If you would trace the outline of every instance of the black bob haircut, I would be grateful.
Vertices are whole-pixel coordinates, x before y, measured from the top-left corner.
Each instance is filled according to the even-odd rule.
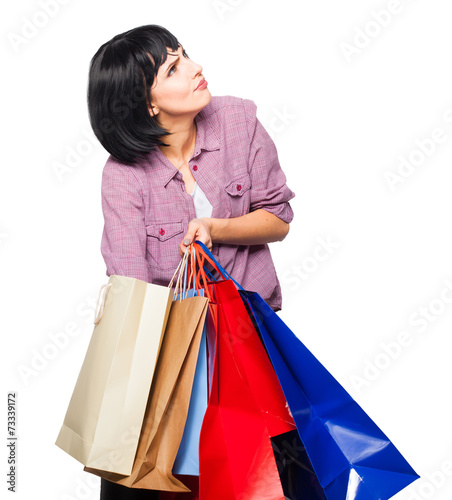
[[[160,67],[166,61],[168,48],[176,52],[181,44],[169,31],[159,25],[144,25],[117,35],[100,47],[90,62],[87,99],[90,123],[96,136],[105,149],[120,162],[132,165],[159,145],[168,146],[160,139],[170,133],[158,124],[157,120],[150,112],[150,90]]]

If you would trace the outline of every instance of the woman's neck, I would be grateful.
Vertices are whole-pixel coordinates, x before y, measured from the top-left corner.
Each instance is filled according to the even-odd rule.
[[[164,135],[163,140],[169,146],[159,146],[160,149],[165,156],[174,164],[181,164],[191,154],[195,147],[197,134],[196,122],[192,119],[190,123],[184,124],[180,123],[176,129],[169,129],[164,126],[167,130],[171,131],[171,135],[165,136]]]

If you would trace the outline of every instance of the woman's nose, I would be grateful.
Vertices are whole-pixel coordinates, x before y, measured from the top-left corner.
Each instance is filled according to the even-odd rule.
[[[194,76],[195,78],[198,74],[202,73],[203,67],[199,64],[195,63],[197,62],[192,61],[193,65]]]

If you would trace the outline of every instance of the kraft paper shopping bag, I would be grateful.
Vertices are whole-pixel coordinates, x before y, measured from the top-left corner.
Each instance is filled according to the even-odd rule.
[[[172,469],[181,441],[186,421],[200,345],[207,309],[208,298],[199,296],[174,301],[170,313],[149,397],[136,456],[131,474],[124,476],[86,467],[85,470],[122,485],[135,488],[180,492],[191,491],[172,475]]]
[[[131,473],[152,380],[173,297],[173,291],[169,288],[152,284],[135,278],[113,275],[109,279],[102,318],[95,327],[57,440],[55,444],[88,467],[124,474]]]

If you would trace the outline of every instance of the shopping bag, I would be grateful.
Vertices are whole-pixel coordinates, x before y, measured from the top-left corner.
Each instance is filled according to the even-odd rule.
[[[328,500],[387,500],[419,477],[388,438],[317,359],[310,352],[260,296],[254,292],[244,291],[240,285],[234,282],[240,290],[240,294],[259,331],[294,418],[300,438],[318,480]],[[228,274],[215,260],[206,247],[199,242],[194,242],[198,252],[202,252],[215,264],[222,276],[232,279]]]
[[[134,278],[112,275],[105,289],[106,294],[102,303],[103,314],[97,317],[95,326],[56,444],[86,466],[122,474],[131,473],[156,362],[174,294],[170,288],[156,285]]]
[[[199,476],[199,438],[203,420],[207,407],[208,394],[207,375],[207,346],[206,342],[207,328],[207,322],[205,322],[203,328],[194,378],[191,394],[187,417],[182,438],[172,470],[173,474],[194,475]]]
[[[204,290],[209,298],[212,314],[217,315],[213,322],[216,328],[216,342],[212,381],[208,404],[202,426],[199,445],[200,499],[239,499],[284,500],[284,495],[272,447],[270,437],[295,429],[294,423],[287,406],[285,398],[264,348],[252,323],[235,286],[231,279],[207,284]]]
[[[175,478],[171,472],[182,437],[186,420],[199,349],[207,308],[208,299],[199,296],[179,300],[175,300],[172,305],[147,405],[137,451],[131,474],[126,476],[85,467],[85,470],[113,482],[134,488],[181,492],[189,490],[182,482]]]
[[[389,498],[419,477],[387,437],[345,390],[290,330],[257,293],[240,292],[250,307],[275,370],[278,376],[295,420],[299,434],[322,486],[328,499],[384,500]]]
[[[199,441],[200,433],[205,412],[207,408],[208,392],[207,355],[207,343],[206,341],[209,322],[206,315],[198,356],[191,394],[188,412],[183,435],[173,467],[172,472],[177,475],[194,476],[199,476]],[[195,263],[193,253],[191,261],[188,260],[188,252],[185,260],[186,265],[180,275],[181,277],[180,284],[181,291],[178,297],[204,296],[204,290],[200,289],[196,289],[195,282],[193,279],[193,288],[189,289],[191,278],[195,279],[192,271],[189,276],[190,261],[192,270]]]

